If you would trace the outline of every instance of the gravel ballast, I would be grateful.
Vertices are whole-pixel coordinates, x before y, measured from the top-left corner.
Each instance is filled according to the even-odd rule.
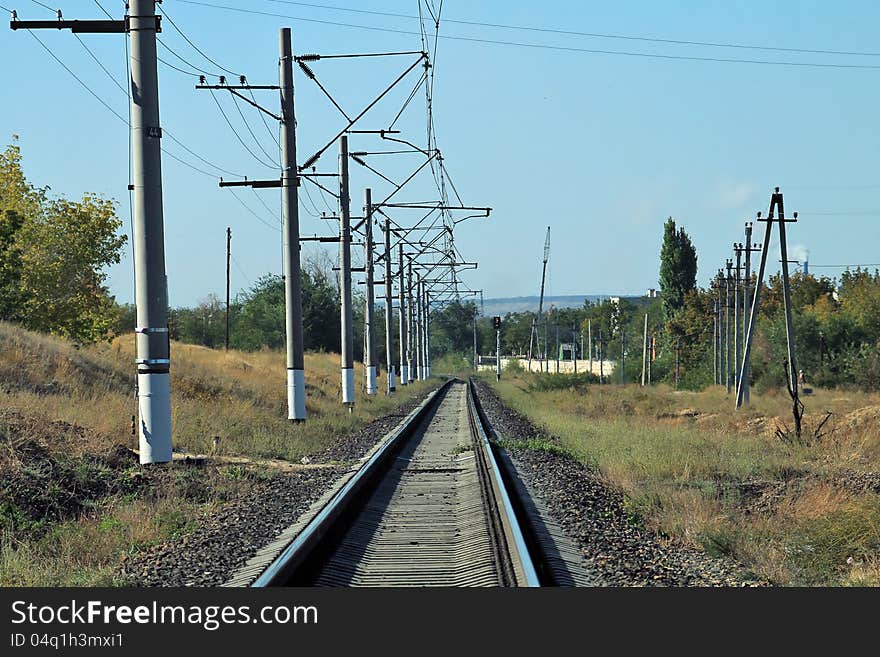
[[[496,394],[487,384],[477,381],[479,401],[498,438],[504,439],[505,450],[531,492],[541,498],[553,519],[580,549],[585,563],[599,585],[614,586],[754,586],[765,584],[753,577],[732,560],[713,557],[658,535],[640,526],[625,509],[623,494],[605,484],[593,470],[566,454],[546,449],[533,449],[517,445],[531,439],[547,437],[523,416],[505,407]]]
[[[220,586],[258,551],[294,522],[348,470],[350,463],[361,458],[431,393],[436,386],[418,397],[403,404],[392,413],[377,419],[358,431],[343,437],[331,447],[308,457],[312,465],[292,472],[277,473],[270,478],[255,481],[246,494],[200,520],[200,527],[181,538],[139,552],[122,563],[119,574],[132,586]]]

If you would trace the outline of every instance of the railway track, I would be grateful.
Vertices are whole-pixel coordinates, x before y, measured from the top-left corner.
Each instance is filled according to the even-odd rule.
[[[252,586],[540,586],[538,569],[515,510],[516,502],[509,494],[489,441],[469,383],[451,379],[414,411],[335,491],[317,505],[314,513],[275,542],[288,544],[275,559],[270,559],[271,547],[251,560],[229,585],[241,585],[250,578]]]

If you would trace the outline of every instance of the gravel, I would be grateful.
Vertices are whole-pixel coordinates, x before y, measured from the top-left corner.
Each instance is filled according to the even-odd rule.
[[[142,551],[122,562],[119,572],[131,586],[215,586],[223,584],[261,548],[270,542],[284,529],[295,522],[347,469],[347,464],[360,458],[422,401],[423,396],[403,404],[393,413],[379,418],[363,428],[341,439],[331,447],[309,457],[312,464],[325,463],[340,464],[327,467],[310,467],[257,481],[240,497],[200,520],[200,527],[178,540],[168,542]]]
[[[385,435],[393,429],[431,393],[439,386],[439,384],[425,391],[425,394],[400,405],[394,412],[377,419],[361,429],[342,438],[334,444],[322,451],[309,456],[310,460],[315,463],[342,462],[352,462],[361,458]]]
[[[260,548],[298,518],[345,470],[341,467],[327,468],[312,468],[274,477],[257,483],[251,492],[225,506],[218,512],[204,519],[202,526],[178,540],[165,543],[140,552],[122,562],[119,573],[133,586],[216,586],[222,584]]]
[[[598,583],[609,586],[756,586],[767,584],[756,579],[730,559],[714,558],[643,528],[625,509],[623,495],[603,483],[596,472],[568,455],[550,450],[516,446],[517,442],[535,438],[552,441],[521,415],[505,407],[491,388],[482,382],[477,382],[479,401],[494,428],[515,446],[505,448],[520,476],[541,499],[563,531],[580,549],[588,568],[594,572]]]

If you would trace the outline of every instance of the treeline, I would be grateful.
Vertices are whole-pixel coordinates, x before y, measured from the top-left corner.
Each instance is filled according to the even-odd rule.
[[[532,354],[546,353],[554,360],[561,344],[572,343],[580,358],[589,358],[588,328],[592,327],[593,357],[598,358],[601,335],[604,358],[616,362],[614,381],[620,381],[620,362],[625,360],[624,381],[640,381],[641,373],[645,313],[654,356],[652,371],[654,381],[674,382],[676,355],[679,360],[679,387],[701,390],[714,382],[713,309],[715,291],[696,287],[697,253],[686,232],[670,218],[665,224],[660,267],[660,298],[626,298],[585,303],[582,308],[548,309],[539,322],[535,312],[508,313],[503,319],[501,354],[525,357],[529,353],[533,324],[536,328],[536,343],[531,345]],[[844,272],[838,280],[795,273],[790,277],[797,369],[803,369],[808,383],[824,387],[851,386],[866,390],[880,390],[880,271],[857,270]],[[785,387],[787,347],[781,275],[770,276],[763,286],[751,359],[751,383],[760,390]],[[477,308],[471,303],[453,304],[434,312],[432,326],[433,358],[456,353],[460,361],[469,360],[473,350],[473,319]],[[480,354],[495,354],[495,333],[490,316],[477,318],[477,344]]]
[[[265,275],[229,303],[229,348],[250,351],[264,349],[284,349],[286,344],[284,279],[277,275]],[[336,278],[330,269],[311,262],[301,270],[304,347],[307,351],[339,352],[341,343],[340,318],[340,295]],[[214,294],[193,307],[179,307],[168,309],[169,331],[172,340],[214,348],[224,348],[226,336],[226,303]],[[353,320],[355,336],[364,335],[365,300],[362,295],[353,294]],[[129,304],[121,307],[116,329],[118,333],[131,332],[135,319],[135,307]],[[380,305],[376,307],[377,347],[380,359],[384,360],[384,313]],[[363,358],[364,342],[356,339],[354,345],[355,358]]]

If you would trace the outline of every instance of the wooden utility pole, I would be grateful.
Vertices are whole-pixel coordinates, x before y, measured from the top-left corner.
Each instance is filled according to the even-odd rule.
[[[676,355],[675,366],[675,384],[676,390],[679,386],[680,370],[681,341],[681,339],[679,336],[676,340],[675,355]]]
[[[741,347],[740,334],[741,323],[740,318],[740,294],[741,272],[741,264],[743,249],[743,245],[734,243],[733,247],[736,259],[734,273],[734,311],[733,334],[734,341],[733,345],[734,353],[734,361],[733,366],[735,388],[739,387],[739,375],[740,351]]]
[[[727,272],[724,278],[725,284],[725,316],[724,320],[725,332],[724,336],[725,344],[725,361],[724,374],[727,393],[730,394],[732,387],[732,369],[731,346],[731,271],[733,263],[731,259],[727,259],[725,264]]]
[[[765,273],[773,223],[778,220],[780,229],[780,243],[784,301],[788,352],[785,365],[786,369],[788,390],[792,400],[792,409],[796,434],[800,439],[801,431],[802,405],[799,396],[794,348],[794,339],[792,323],[790,290],[785,223],[797,221],[797,212],[790,221],[784,217],[783,195],[777,187],[772,195],[767,220],[762,220],[758,214],[758,221],[767,221],[759,268],[746,338],[740,380],[743,380],[743,371],[748,371],[757,315],[759,310],[761,288]],[[741,406],[745,386],[739,386],[736,398],[736,408]],[[775,214],[778,210],[778,219]]]
[[[588,341],[589,363],[589,371],[592,376],[593,370],[593,345],[592,334],[591,319],[588,319]]]

